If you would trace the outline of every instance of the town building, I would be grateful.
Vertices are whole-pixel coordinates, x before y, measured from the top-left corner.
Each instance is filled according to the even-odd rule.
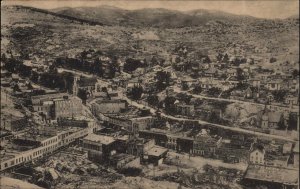
[[[154,166],[157,166],[162,164],[167,155],[168,151],[168,149],[161,147],[158,146],[154,146],[149,150],[143,154],[143,155],[140,159],[140,163],[144,165],[151,164]]]
[[[68,117],[72,117],[77,116],[82,114],[82,100],[76,96],[69,96],[71,97],[66,97],[58,99],[53,99],[53,109],[54,109],[53,113],[54,113],[52,118],[54,119],[58,119]]]
[[[122,111],[126,110],[128,105],[126,100],[97,100],[96,102],[91,105],[91,110],[94,115],[96,115],[100,113],[103,114],[116,114],[121,112]]]
[[[292,152],[292,150],[293,144],[289,142],[290,143],[285,143],[282,148],[282,153],[285,154],[291,154]]]
[[[1,123],[0,127],[1,129],[14,132],[19,131],[27,127],[28,126],[28,122],[26,118],[24,117],[18,117],[11,115],[1,115]]]
[[[14,139],[11,145],[7,144],[5,150],[1,150],[1,154],[0,156],[1,160],[1,164],[0,169],[1,171],[20,165],[30,162],[34,160],[39,159],[56,151],[72,143],[78,143],[79,139],[89,134],[90,129],[86,127],[83,128],[79,127],[45,127],[42,129],[36,129],[31,132],[33,133],[27,133]]]
[[[221,145],[222,137],[201,136],[196,136],[193,142],[193,145],[192,154],[207,157],[212,157],[216,155],[216,149],[218,149]]]
[[[191,116],[194,115],[195,110],[194,105],[189,105],[182,103],[175,103],[176,112],[181,115]]]
[[[142,155],[150,149],[155,146],[155,141],[152,139],[134,138],[129,140],[127,148],[127,153],[132,155],[140,157]]]
[[[295,168],[299,168],[299,142],[298,140],[294,146],[293,147],[292,154],[291,158],[292,156],[293,167]]]
[[[264,185],[269,187],[267,188],[273,188],[292,189],[297,189],[299,185],[298,172],[298,170],[294,169],[287,168],[281,167],[270,166],[254,164],[250,164],[247,168],[243,178],[243,183],[249,187],[254,187]]]
[[[138,128],[138,130],[143,130],[150,129],[154,122],[154,118],[151,116],[146,116],[144,117],[137,117],[131,118],[129,119],[134,126],[135,124]]]
[[[36,96],[32,96],[31,98],[33,109],[33,111],[35,111],[41,114],[46,122],[53,120],[59,119],[60,118],[67,117],[78,116],[82,114],[82,100],[75,96],[71,96],[65,93],[58,93],[56,94],[52,94]]]
[[[92,96],[97,92],[99,87],[97,83],[97,78],[92,77],[92,78],[83,77],[75,76],[74,75],[73,87],[72,92],[73,90],[73,95],[77,96],[79,90],[83,90],[86,91],[88,96]]]
[[[291,106],[298,106],[299,104],[299,97],[290,95],[288,95],[285,99],[285,104],[287,104]]]
[[[182,152],[189,153],[192,151],[193,147],[193,138],[188,137],[184,136],[180,136],[172,133],[168,131],[160,129],[153,128],[149,130],[140,130],[139,133],[139,137],[149,139],[153,139],[155,140],[155,144],[160,146],[175,150],[179,152]]]
[[[280,120],[280,118],[282,114],[277,112],[271,112],[263,114],[261,122],[261,127],[264,128],[277,128],[278,126],[278,124]]]
[[[108,136],[95,134],[91,133],[93,134],[90,134],[81,140],[83,150],[86,150],[88,153],[88,157],[90,160],[94,160],[94,161],[107,163],[109,159],[109,157],[115,154],[116,154],[116,141],[112,136]]]
[[[267,81],[267,86],[266,86],[268,90],[273,91],[280,90],[282,87],[281,81],[277,80],[272,80],[268,82]]]
[[[263,164],[261,165],[265,164],[265,150],[263,146],[261,145],[259,145],[255,143],[251,146],[250,150],[249,161],[249,162],[253,164]]]
[[[58,119],[57,123],[58,125],[58,127],[77,127],[84,128],[86,127],[90,129],[90,133],[96,132],[98,129],[98,125],[95,121],[94,119],[85,117],[86,116],[75,116],[73,117],[69,117]]]
[[[135,159],[135,156],[128,154],[120,153],[116,153],[118,154],[114,154],[108,157],[108,162],[107,164],[112,167],[118,169],[119,169],[125,166],[126,164]]]

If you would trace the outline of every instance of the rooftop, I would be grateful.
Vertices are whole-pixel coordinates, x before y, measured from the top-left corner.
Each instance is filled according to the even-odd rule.
[[[252,144],[250,151],[252,152],[256,150],[258,150],[263,153],[264,153],[264,146],[260,144],[256,143],[253,143],[255,144]]]
[[[298,184],[298,170],[283,168],[275,167],[271,166],[259,165],[249,165],[245,174],[244,178],[249,179],[272,182],[281,183]]]
[[[15,157],[15,155],[13,155],[5,153],[6,154],[0,154],[0,157],[1,161],[5,161]]]
[[[219,140],[220,139],[222,138],[220,137],[205,136],[198,136],[195,138],[195,142],[199,142],[203,143],[201,142],[208,144],[216,144]]]
[[[81,87],[88,86],[94,86],[97,82],[97,78],[93,77],[91,78],[81,77],[79,81],[77,82],[79,86],[83,86]]]
[[[90,134],[83,139],[95,142],[98,142],[106,145],[110,144],[116,140],[113,137],[109,136],[101,135],[94,134]]]
[[[155,156],[159,156],[168,151],[168,149],[162,147],[156,146],[154,146],[154,147],[149,150],[148,152],[147,150],[148,155]]]
[[[118,99],[114,99],[110,100],[97,100],[96,102],[97,104],[110,103],[126,103],[126,100]]]
[[[45,127],[42,129],[35,128],[35,132],[28,132],[23,135],[17,138],[30,141],[39,141],[41,142],[48,139],[49,138],[56,136],[58,133],[63,132],[67,132],[72,133],[82,129],[84,128],[76,127],[61,127],[47,126],[49,127]]]

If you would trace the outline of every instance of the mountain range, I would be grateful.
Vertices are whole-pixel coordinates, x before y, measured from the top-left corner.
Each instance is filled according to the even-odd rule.
[[[101,6],[99,7],[87,7],[69,8],[65,7],[56,9],[49,10],[61,15],[103,23],[105,25],[112,25],[144,27],[146,26],[157,27],[165,27],[169,28],[180,27],[190,27],[197,26],[205,24],[210,21],[215,21],[234,22],[238,23],[248,21],[252,22],[261,19],[245,15],[236,15],[220,11],[216,11],[210,10],[200,9],[189,11],[184,12],[159,8],[149,8],[134,10],[125,10],[120,8],[109,6]]]

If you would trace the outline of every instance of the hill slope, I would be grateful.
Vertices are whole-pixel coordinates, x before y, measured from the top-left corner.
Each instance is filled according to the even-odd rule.
[[[238,17],[240,16],[214,11],[199,10],[182,13],[178,11],[159,9],[145,9],[133,11],[129,11],[111,7],[104,7],[105,11],[92,13],[96,15],[106,15],[101,18],[101,25],[94,25],[89,23],[87,18],[79,20],[73,19],[76,15],[65,17],[60,13],[53,14],[46,11],[25,7],[14,6],[10,7],[1,7],[1,28],[2,42],[6,44],[7,48],[13,49],[19,52],[41,55],[48,58],[53,58],[60,56],[73,55],[86,49],[97,49],[105,51],[111,51],[119,56],[144,58],[146,57],[161,56],[167,60],[170,53],[180,44],[187,46],[189,50],[195,52],[208,50],[213,58],[217,52],[228,52],[242,56],[248,57],[253,56],[259,57],[264,62],[268,62],[271,57],[276,57],[279,63],[282,61],[299,62],[299,19],[268,20],[264,19],[258,19],[247,16]],[[76,8],[77,11],[86,13],[86,9]],[[56,11],[69,11],[74,9],[64,8]],[[94,8],[92,8],[87,15],[91,15]],[[183,27],[188,25],[194,27]]]
[[[58,9],[53,9],[52,11],[60,14],[74,17],[82,19],[91,20],[97,22],[101,22],[108,25],[134,26],[141,27],[149,26],[156,27],[179,28],[180,27],[192,27],[199,26],[205,24],[210,21],[221,21],[236,22],[253,21],[258,20],[257,18],[241,15],[235,15],[219,11],[211,11],[202,9],[184,12],[177,11],[173,10],[161,9],[151,9],[151,8],[135,10],[124,10],[119,8],[108,6],[102,6],[98,7],[86,7]]]

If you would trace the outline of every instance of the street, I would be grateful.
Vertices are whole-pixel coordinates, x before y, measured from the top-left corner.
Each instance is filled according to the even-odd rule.
[[[161,116],[170,119],[180,121],[198,121],[199,124],[206,124],[210,126],[233,131],[250,134],[260,137],[265,137],[273,139],[278,139],[288,141],[295,141],[295,139],[290,138],[282,136],[258,132],[244,129],[235,127],[231,127],[223,125],[211,123],[209,122],[197,119],[180,118],[169,115],[162,112],[161,111]],[[147,105],[138,103],[137,102],[130,99],[125,95],[123,93],[119,93],[122,95],[119,97],[127,101],[131,105],[141,109],[145,107],[149,109],[152,114],[155,114],[157,110]],[[208,97],[199,95],[194,95],[189,93],[187,93],[196,97],[215,100],[226,101],[231,102],[246,103],[246,105],[252,104],[260,106],[264,106],[265,105],[254,103],[241,101],[237,100],[229,99],[216,98],[212,97]],[[92,75],[79,72],[62,68],[58,68],[62,71],[72,72],[72,73],[86,76],[91,77],[92,77]],[[177,92],[182,92],[178,87],[174,87],[174,91]],[[118,86],[118,90],[124,91],[126,89],[119,87]],[[107,82],[102,80],[97,77],[100,81],[104,82],[108,83]],[[90,104],[93,102],[91,100]]]

